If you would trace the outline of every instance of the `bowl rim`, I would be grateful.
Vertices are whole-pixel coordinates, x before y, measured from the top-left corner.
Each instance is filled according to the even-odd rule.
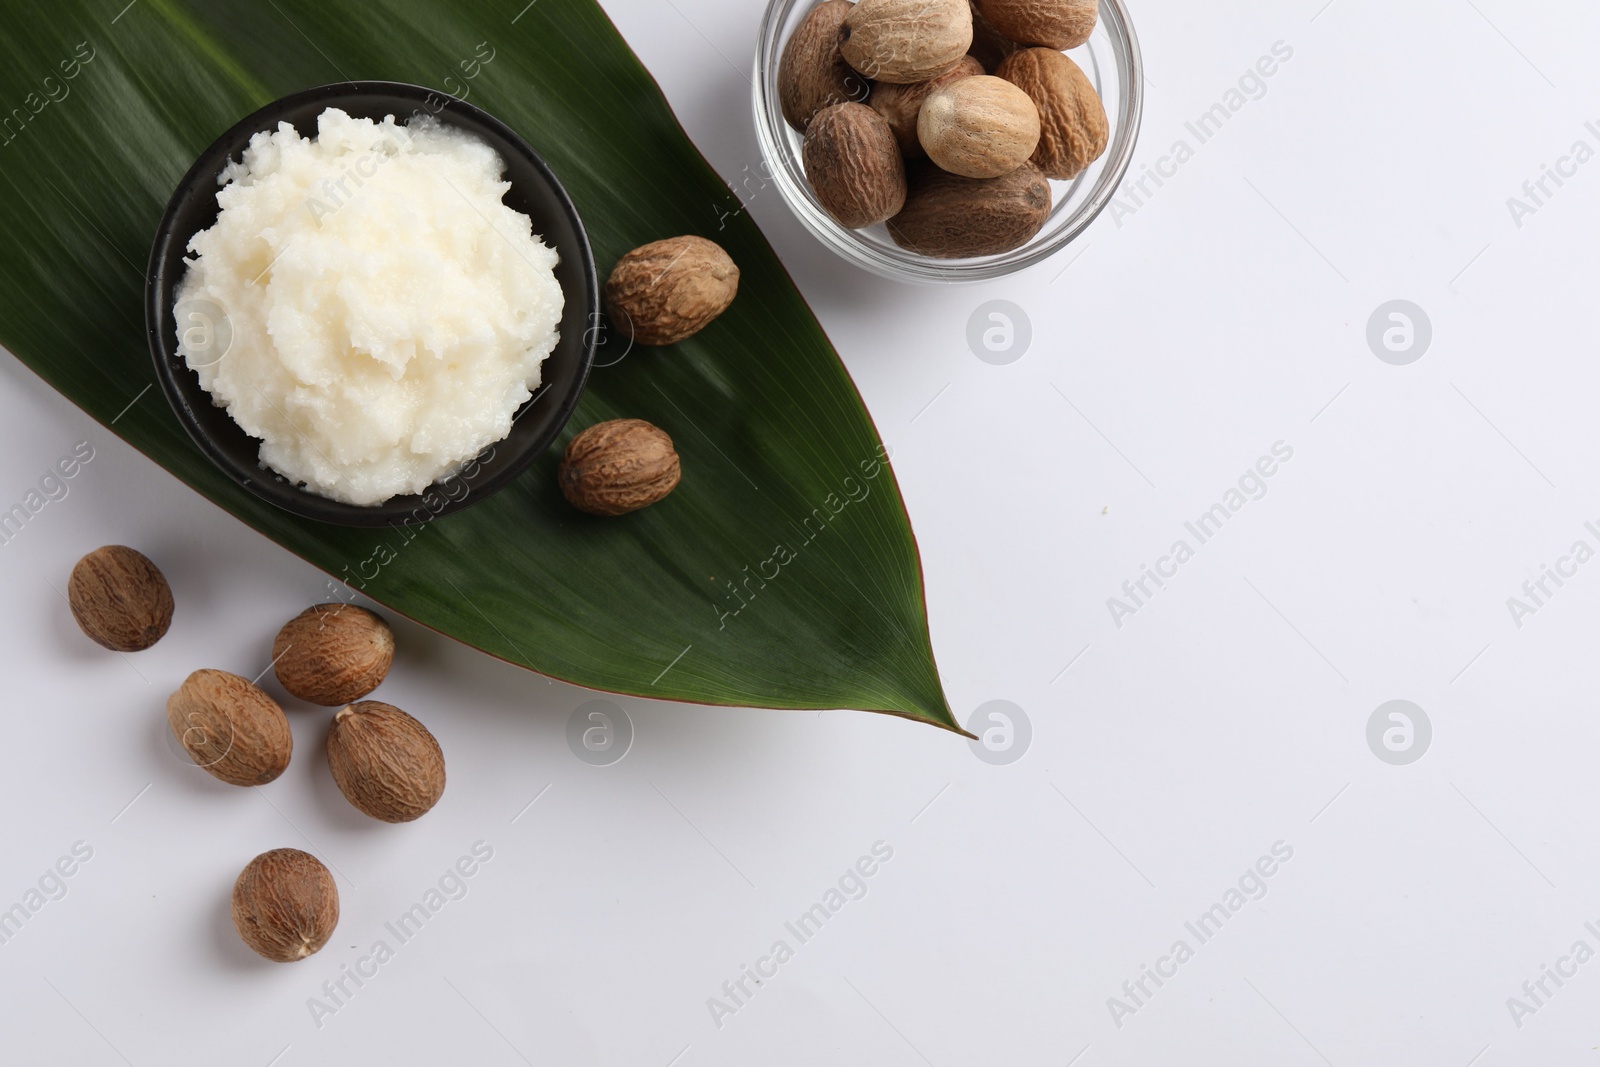
[[[807,230],[839,256],[866,270],[891,280],[943,284],[979,282],[1002,277],[1038,264],[1068,246],[1094,222],[1114,198],[1132,162],[1141,130],[1144,92],[1143,61],[1137,34],[1124,0],[1100,0],[1100,21],[1111,41],[1121,88],[1115,135],[1089,198],[1071,215],[1069,223],[1045,240],[993,256],[968,259],[937,259],[899,250],[900,255],[868,243],[827,215],[806,182],[797,157],[785,147],[789,128],[777,102],[776,77],[785,41],[779,38],[789,13],[809,0],[769,0],[759,28],[752,94],[757,139],[771,179],[778,185],[781,197]]]
[[[180,375],[194,374],[168,342],[164,328],[184,270],[168,270],[175,241],[181,240],[177,262],[184,262],[190,233],[178,234],[178,216],[195,196],[215,196],[217,174],[239,151],[227,151],[228,146],[247,143],[250,135],[274,129],[284,113],[318,101],[335,108],[341,99],[359,96],[388,96],[417,106],[405,119],[426,108],[435,116],[450,110],[466,116],[493,136],[497,153],[513,153],[531,164],[572,230],[576,242],[583,293],[563,292],[564,301],[583,300],[586,325],[599,322],[600,289],[591,243],[579,213],[565,187],[540,154],[520,134],[492,114],[449,93],[418,84],[381,80],[333,82],[300,90],[270,102],[236,122],[204,148],[176,186],[157,227],[145,273],[145,324],[150,352],[163,393],[190,438],[219,470],[259,499],[298,516],[341,526],[370,528],[415,525],[466,509],[506,487],[549,449],[575,412],[593,367],[597,345],[596,330],[586,329],[581,340],[576,374],[566,395],[560,398],[546,430],[484,476],[450,474],[418,494],[404,494],[375,505],[356,505],[314,493],[254,461],[246,465],[221,446],[200,422]],[[543,382],[513,416],[513,423],[539,401],[549,383]],[[507,440],[502,438],[486,447],[487,452]]]

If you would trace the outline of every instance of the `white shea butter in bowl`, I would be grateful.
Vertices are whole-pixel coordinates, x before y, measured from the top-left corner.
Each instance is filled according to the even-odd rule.
[[[353,118],[335,107],[319,114],[316,138],[303,138],[289,123],[253,136],[242,158],[222,172],[216,223],[188,241],[188,269],[176,293],[175,307],[200,303],[220,309],[228,344],[216,345],[214,333],[187,339],[179,315],[178,351],[217,405],[260,444],[259,462],[318,495],[361,506],[425,490],[510,433],[513,416],[541,385],[541,365],[557,343],[564,296],[555,275],[557,253],[532,232],[532,220],[502,203],[504,163],[492,148],[472,135],[420,115],[404,125]]]

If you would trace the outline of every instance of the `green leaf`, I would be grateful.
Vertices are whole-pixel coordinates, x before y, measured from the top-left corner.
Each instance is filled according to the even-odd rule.
[[[880,441],[842,364],[764,238],[680,129],[658,89],[593,0],[510,0],[468,5],[442,0],[389,0],[339,5],[317,0],[134,0],[61,0],[10,14],[0,45],[0,342],[82,408],[200,492],[288,549],[403,615],[501,658],[583,686],[649,697],[748,706],[882,710],[956,730],[932,661],[918,554],[893,474],[880,460]],[[564,439],[518,482],[487,502],[404,535],[330,527],[280,513],[223,478],[190,442],[156,390],[141,317],[143,266],[165,202],[194,157],[241,116],[296,89],[347,79],[401,80],[454,91],[506,121],[538,149],[567,186],[587,225],[602,274],[629,248],[660,237],[699,232],[723,244],[743,271],[733,308],[695,339],[668,350],[641,349],[596,373]],[[560,446],[583,426],[620,416],[647,418],[672,434],[683,458],[684,482],[667,501],[623,519],[592,519],[569,508],[554,483]],[[494,57],[469,80],[463,67],[486,42]]]

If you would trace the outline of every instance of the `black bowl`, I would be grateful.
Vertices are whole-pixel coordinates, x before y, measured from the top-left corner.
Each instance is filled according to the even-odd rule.
[[[577,211],[559,181],[530,145],[503,123],[476,107],[426,87],[390,82],[345,82],[301,91],[270,104],[231,127],[199,157],[176,189],[157,232],[146,276],[146,322],[157,377],[179,420],[204,453],[239,484],[274,505],[301,516],[348,526],[379,526],[425,522],[474,504],[507,485],[552,444],[576,407],[594,358],[599,292],[591,249]],[[178,354],[173,297],[186,269],[186,249],[191,236],[212,226],[218,217],[217,179],[229,161],[239,159],[253,134],[287,121],[304,136],[315,136],[317,116],[333,105],[354,116],[380,121],[390,114],[403,123],[419,111],[477,136],[495,149],[506,164],[506,205],[532,218],[533,231],[560,254],[556,275],[565,299],[558,344],[542,366],[542,386],[517,414],[509,437],[493,445],[460,472],[425,491],[371,506],[348,504],[317,495],[258,463],[259,440],[248,435],[200,386],[198,377]]]

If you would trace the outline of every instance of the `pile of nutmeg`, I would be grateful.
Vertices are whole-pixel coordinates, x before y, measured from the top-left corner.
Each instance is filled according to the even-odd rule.
[[[687,235],[654,241],[627,252],[615,265],[604,288],[605,307],[617,331],[633,345],[666,347],[691,338],[728,309],[737,294],[740,270],[725,250],[710,239]],[[662,501],[680,482],[682,464],[669,434],[643,419],[622,418],[591,425],[575,436],[566,448],[558,472],[559,487],[573,507],[595,516],[620,516]]]
[[[803,18],[786,43],[778,73],[779,103],[788,122],[803,133],[802,162],[819,204],[841,225],[855,229],[884,222],[893,240],[905,249],[938,259],[997,255],[1025,244],[1043,227],[1052,207],[1051,180],[1071,180],[1101,156],[1108,141],[1106,109],[1087,75],[1062,51],[1085,43],[1097,23],[1096,0],[823,0]]]
[[[435,806],[445,788],[445,762],[434,735],[409,714],[387,703],[361,699],[378,687],[392,665],[395,647],[392,631],[378,615],[352,604],[332,603],[311,607],[283,626],[273,642],[271,667],[283,688],[294,697],[316,705],[341,708],[330,720],[325,746],[328,767],[341,793],[364,814],[391,823],[414,821]],[[225,671],[204,669],[193,672],[167,701],[166,721],[179,746],[195,764],[223,782],[242,787],[275,781],[288,766],[294,743],[283,707],[251,680]],[[231,912],[234,926],[247,945],[269,959],[285,962],[307,957],[325,945],[337,922],[340,902],[332,875],[318,859],[297,849],[274,849],[251,860],[234,884]],[[125,653],[149,649],[169,630],[175,604],[169,584],[155,563],[132,548],[116,545],[96,549],[74,565],[66,592],[72,614],[85,634],[104,647]]]
[[[333,781],[356,809],[391,824],[416,820],[438,803],[445,786],[445,762],[437,739],[411,715],[387,703],[362,699],[378,687],[394,663],[394,634],[381,616],[349,603],[329,603],[310,607],[280,628],[273,642],[270,668],[289,695],[312,704],[341,709],[330,720],[324,749]],[[670,346],[695,335],[728,308],[737,293],[739,271],[724,249],[703,237],[683,236],[642,245],[623,256],[608,278],[604,298],[613,323],[632,344]],[[251,787],[275,781],[290,763],[294,743],[285,710],[251,679],[217,669],[194,671],[166,701],[167,724],[182,751],[199,767],[226,784]],[[339,895],[332,875],[324,863],[300,849],[280,848],[255,856],[239,875],[232,890],[231,917],[240,938],[259,955],[282,963],[305,958],[325,946],[339,919]],[[589,426],[569,443],[557,472],[561,490],[574,507],[595,516],[620,516],[663,500],[680,481],[680,461],[669,435],[642,419],[614,419]],[[154,562],[133,548],[110,544],[88,554],[74,566],[66,588],[70,609],[82,632],[106,649],[129,654],[151,648],[169,631],[175,606],[170,584]]]

